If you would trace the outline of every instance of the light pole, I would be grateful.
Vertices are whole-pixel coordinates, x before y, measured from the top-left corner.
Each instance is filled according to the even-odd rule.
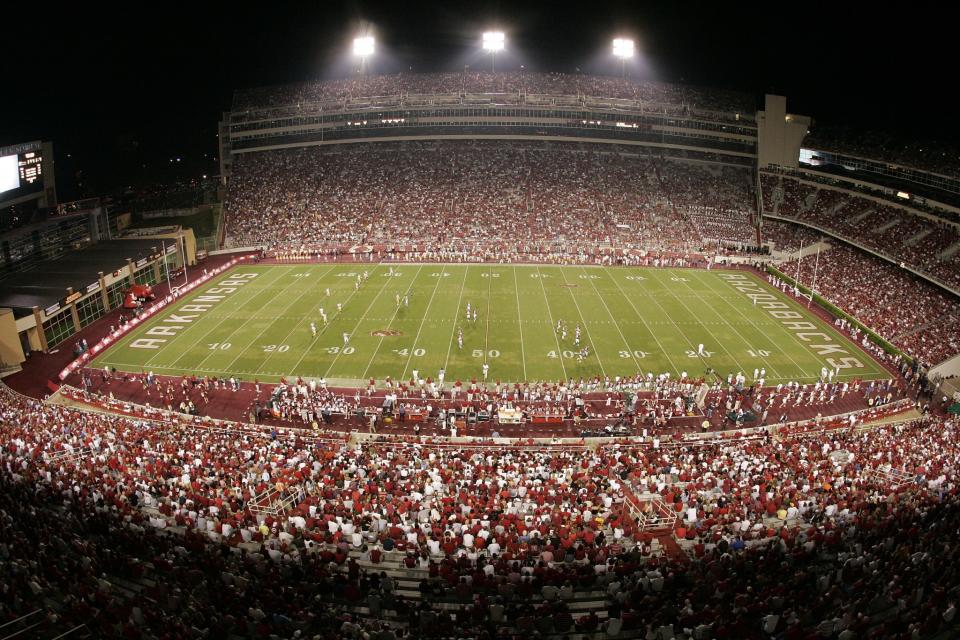
[[[495,59],[496,53],[505,49],[505,34],[500,31],[492,31],[490,32],[484,32],[482,38],[482,48],[491,53],[492,67],[492,73],[495,73]]]
[[[621,60],[621,76],[625,78],[625,66],[626,60],[632,58],[634,55],[634,40],[623,38],[615,38],[612,42],[612,49],[613,55]]]

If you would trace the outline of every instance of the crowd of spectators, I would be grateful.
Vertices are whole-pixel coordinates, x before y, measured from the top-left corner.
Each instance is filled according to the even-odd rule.
[[[0,619],[7,620],[42,606],[52,624],[84,624],[100,637],[167,637],[331,634],[335,637],[497,636],[507,631],[553,633],[602,629],[612,637],[632,628],[656,637],[763,637],[776,632],[799,638],[815,633],[918,638],[953,627],[960,562],[949,534],[960,519],[956,480],[960,429],[954,420],[931,419],[866,430],[818,429],[705,443],[627,442],[590,449],[579,446],[448,444],[384,439],[355,443],[134,420],[46,405],[1,390],[0,424],[3,446],[0,513],[5,533],[0,549],[3,590]],[[626,496],[641,511],[653,496],[677,516],[674,534],[690,552],[669,556],[654,553],[640,513],[623,507]],[[568,612],[577,601],[592,603],[575,618]],[[402,591],[404,579],[419,586]]]
[[[954,144],[932,140],[919,141],[890,131],[862,131],[840,126],[817,125],[804,140],[805,147],[876,160],[952,176],[960,175],[960,152]]]
[[[765,219],[762,228],[762,239],[764,243],[771,242],[775,250],[790,253],[796,252],[821,240],[823,234],[794,224],[781,222],[773,219]]]
[[[960,287],[960,233],[956,225],[923,217],[901,208],[851,193],[825,188],[786,177],[761,174],[764,206],[767,212],[815,225],[890,257],[955,288]]]
[[[780,265],[782,272],[808,286],[813,285],[816,270],[815,291],[908,354],[928,364],[935,364],[960,352],[960,302],[956,297],[886,261],[849,246],[834,242],[834,246],[816,256],[812,255]]]
[[[700,88],[684,85],[619,77],[561,73],[541,73],[521,71],[491,72],[467,69],[462,72],[440,73],[407,73],[363,76],[306,83],[241,90],[235,93],[233,107],[235,111],[308,103],[335,103],[353,99],[407,95],[452,94],[526,94],[564,96],[584,96],[639,101],[655,106],[673,106],[681,113],[693,109],[734,114],[752,121],[755,107],[752,96],[728,90]]]
[[[749,171],[692,162],[680,162],[604,148],[552,144],[471,142],[422,142],[367,145],[362,149],[316,147],[244,155],[236,160],[226,203],[228,241],[235,246],[269,245],[297,249],[323,245],[406,244],[448,251],[497,247],[527,253],[548,252],[556,248],[611,246],[627,249],[687,251],[700,248],[707,239],[740,242],[753,237],[749,219],[754,207]]]
[[[478,434],[476,422],[488,423],[478,433],[497,433],[500,411],[516,412],[525,424],[547,416],[572,427],[574,433],[608,436],[641,433],[672,437],[692,431],[713,431],[735,426],[762,426],[787,423],[814,412],[830,415],[857,408],[887,405],[923,390],[924,382],[899,359],[888,364],[900,367],[901,382],[892,377],[881,384],[834,376],[841,371],[822,368],[818,379],[768,381],[765,369],[698,376],[642,373],[631,376],[607,376],[553,381],[499,382],[448,380],[425,376],[401,380],[370,378],[366,388],[328,388],[325,379],[283,379],[274,388],[233,378],[187,377],[177,378],[89,369],[82,373],[82,390],[122,411],[125,403],[114,396],[130,399],[128,382],[141,386],[145,393],[135,395],[157,418],[164,411],[196,416],[207,415],[212,401],[222,403],[231,398],[249,407],[242,417],[250,423],[295,426],[316,433],[362,429],[391,431],[390,421],[402,430],[410,426],[419,434],[422,422],[426,433],[452,436]],[[253,395],[236,394],[244,388]],[[702,393],[699,407],[695,398]]]

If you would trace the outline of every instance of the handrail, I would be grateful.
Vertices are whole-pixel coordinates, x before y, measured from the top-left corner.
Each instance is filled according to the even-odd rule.
[[[67,636],[83,628],[87,628],[87,625],[85,623],[77,626],[51,639],[54,640],[58,640]]]
[[[5,636],[0,640],[9,640],[30,631],[43,624],[43,621],[39,621],[28,626],[16,632],[9,635]]]
[[[27,614],[25,614],[6,623],[0,625],[0,630],[10,625],[15,624],[23,620],[43,611],[42,609],[37,609]]]

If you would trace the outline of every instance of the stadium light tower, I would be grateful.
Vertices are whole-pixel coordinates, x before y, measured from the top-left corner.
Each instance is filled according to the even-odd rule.
[[[632,39],[620,38],[615,38],[612,42],[612,49],[613,55],[621,60],[621,74],[623,78],[625,75],[625,64],[627,59],[633,58],[634,54],[634,42]]]
[[[369,56],[373,55],[375,48],[375,42],[374,37],[369,35],[355,38],[353,41],[353,54],[361,58],[361,75],[365,74],[367,69],[367,60]]]
[[[495,59],[496,53],[505,49],[505,34],[501,31],[492,31],[490,32],[484,32],[482,38],[482,48],[491,53],[492,65],[492,72],[495,72]]]

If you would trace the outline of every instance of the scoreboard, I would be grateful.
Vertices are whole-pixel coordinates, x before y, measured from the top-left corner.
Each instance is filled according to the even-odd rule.
[[[44,150],[41,142],[37,141],[0,148],[0,202],[18,198],[43,191],[44,186],[43,163]]]
[[[31,151],[19,155],[18,160],[19,178],[21,185],[32,185],[39,180],[42,182],[42,152],[38,151]]]

